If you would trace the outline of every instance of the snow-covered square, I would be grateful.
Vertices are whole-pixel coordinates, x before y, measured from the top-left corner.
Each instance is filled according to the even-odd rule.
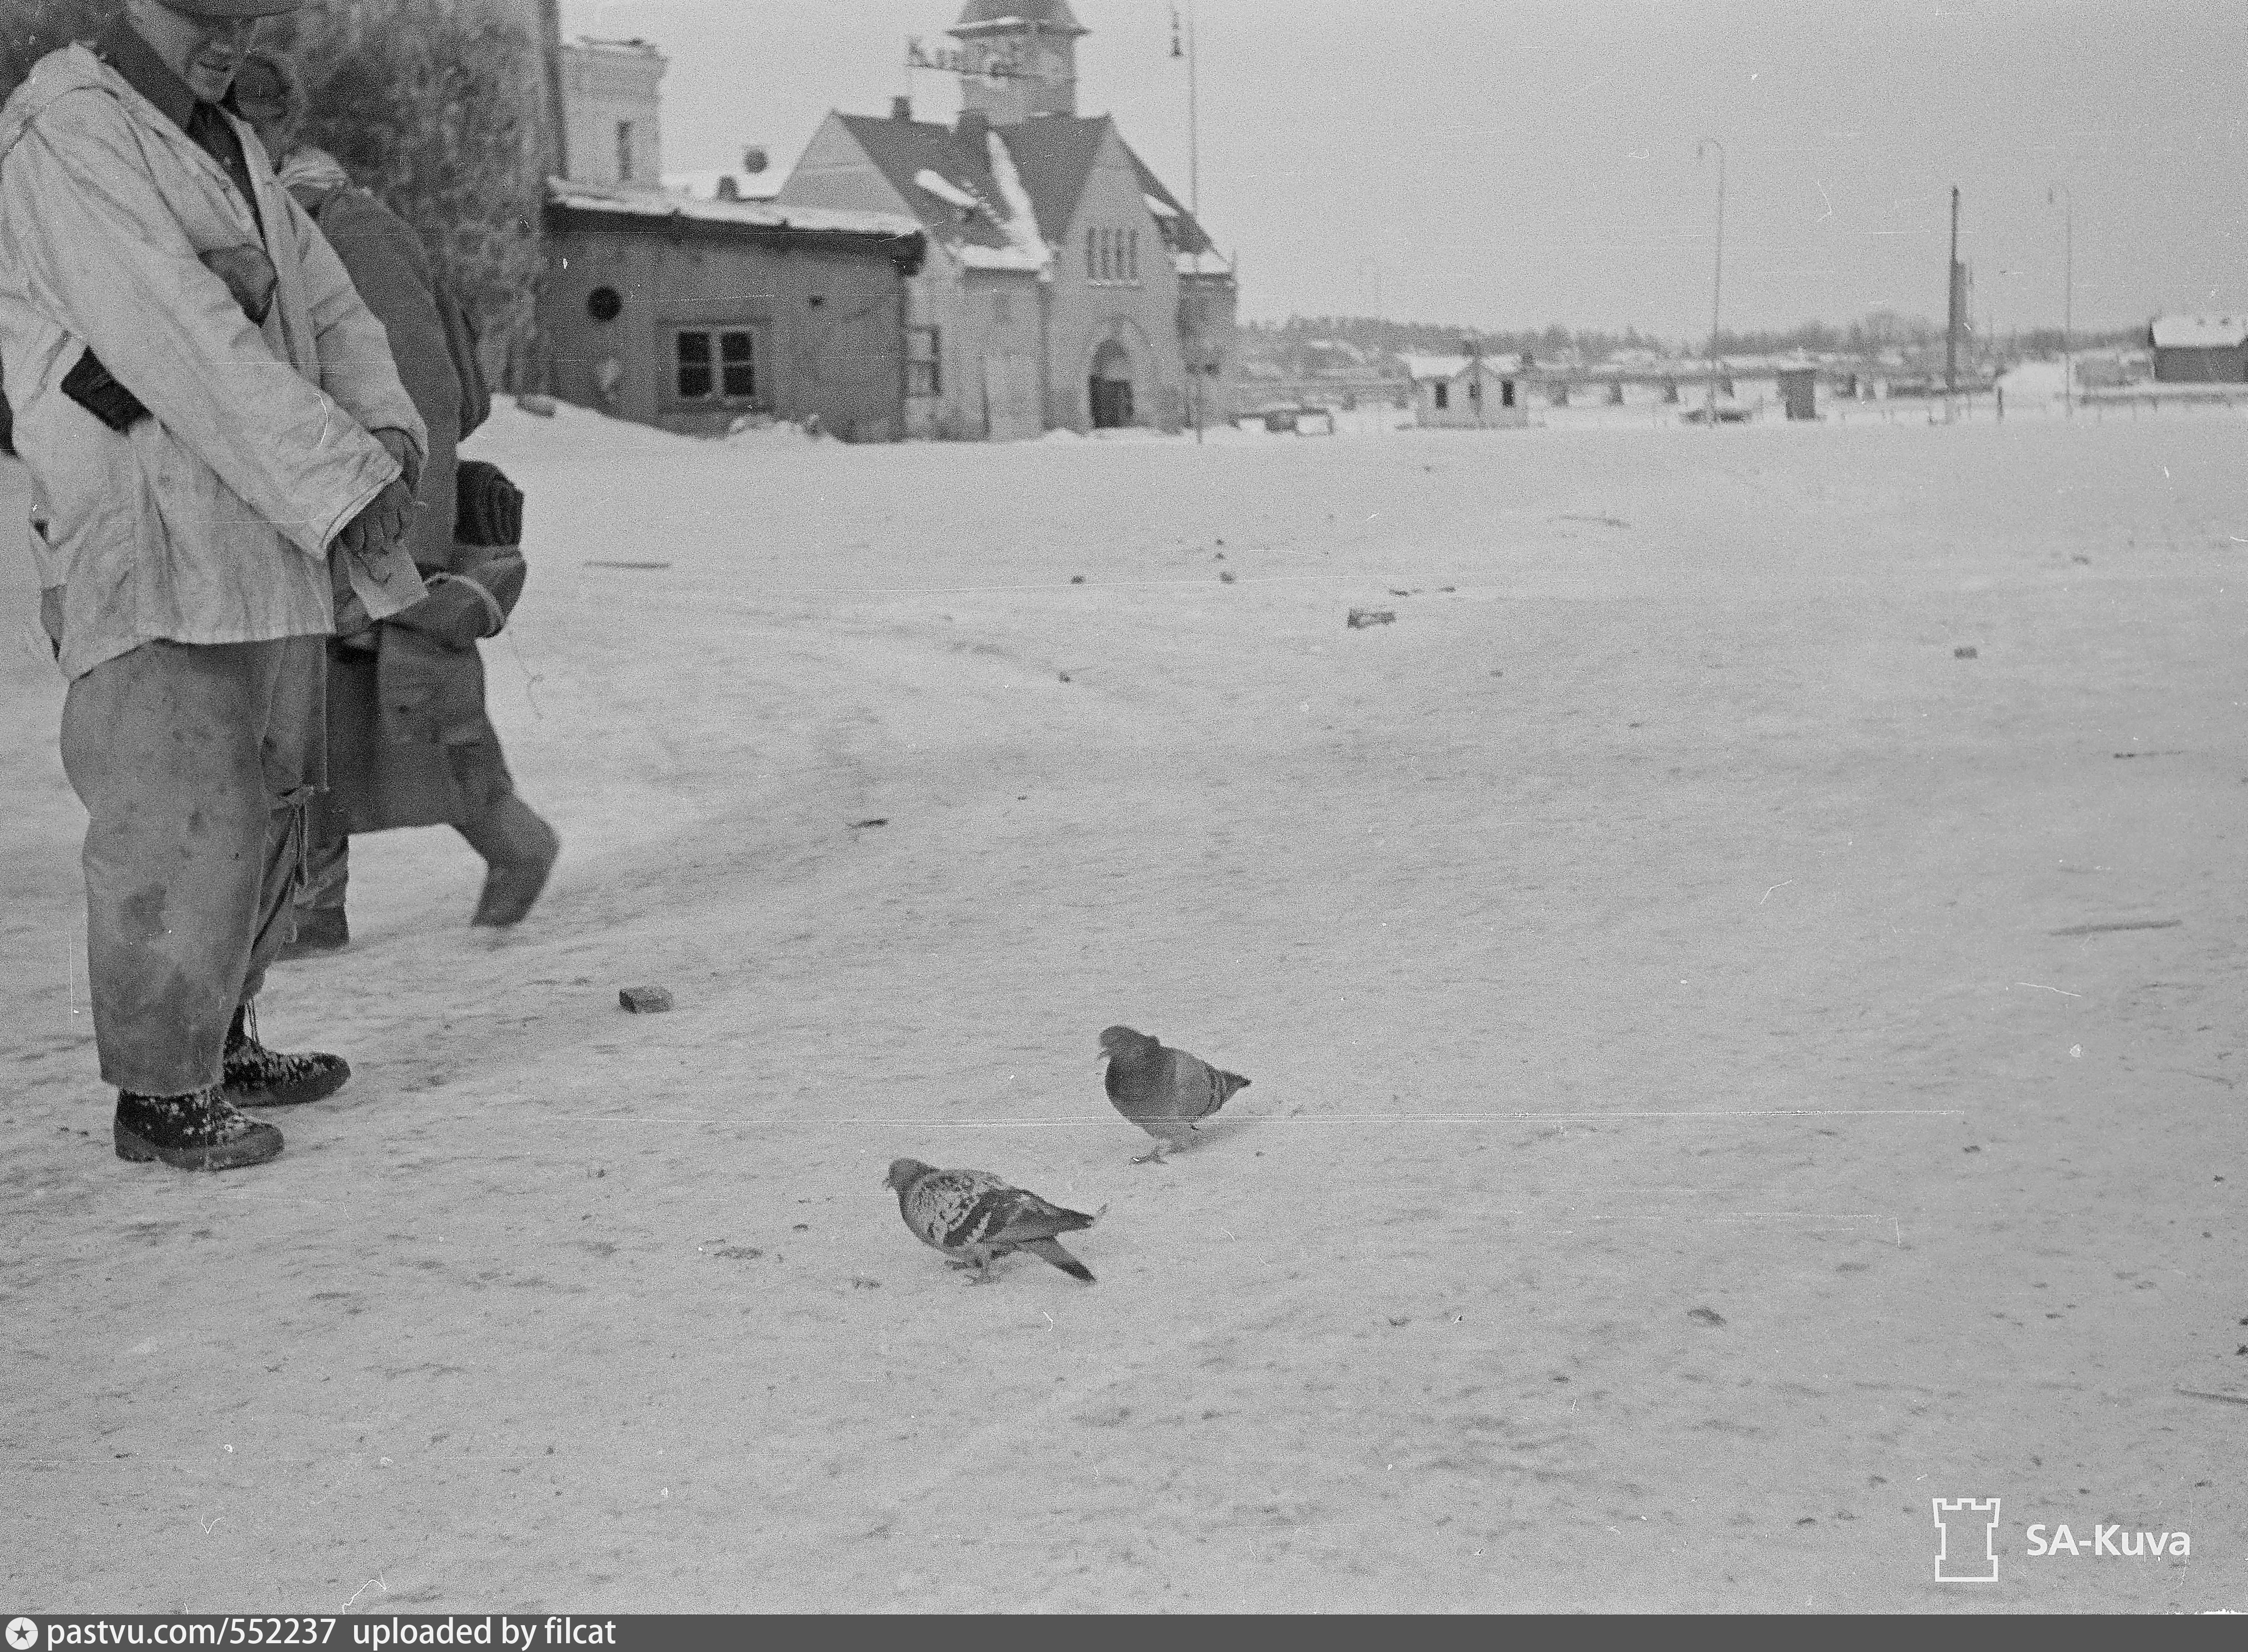
[[[0,998],[7,1006],[0,1596],[45,1610],[2206,1608],[2248,1602],[2238,1457],[2248,1382],[2243,1240],[2244,604],[2238,416],[1457,431],[849,447],[778,427],[719,442],[506,405],[469,445],[525,488],[531,584],[508,634],[486,648],[492,706],[521,787],[566,841],[547,897],[517,931],[469,929],[480,863],[442,828],[360,840],[348,951],[277,969],[260,1008],[271,1043],[346,1054],[349,1087],[288,1117],[278,1162],[216,1178],[117,1161],[86,1011],[79,808],[55,755],[59,700],[24,556],[0,558],[8,716],[0,720]],[[1101,1220],[1069,1240],[1097,1285],[1017,1255],[974,1287],[908,1231],[882,1177],[897,1157],[982,1169]],[[1251,1078],[1198,1144],[1158,1164],[1102,1094],[1096,1037],[1125,1022]],[[1938,1582],[1934,1498],[1998,1498],[1996,1588]],[[2190,1533],[2190,1555],[2032,1556],[2031,1525]],[[23,520],[26,473],[0,460],[0,520]],[[668,988],[670,1014],[627,1013],[620,989]]]

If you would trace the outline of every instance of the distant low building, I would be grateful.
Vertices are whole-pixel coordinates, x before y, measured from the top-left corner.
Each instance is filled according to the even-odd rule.
[[[1527,374],[1517,366],[1504,363],[1504,359],[1470,355],[1402,355],[1402,359],[1410,377],[1415,423],[1425,428],[1520,428],[1527,425]]]
[[[552,359],[554,393],[573,403],[686,434],[719,434],[744,416],[811,421],[846,441],[894,441],[906,435],[905,283],[920,270],[927,243],[917,221],[900,215],[777,206],[769,201],[689,195],[661,187],[658,91],[664,59],[645,43],[578,42],[564,49],[563,94],[571,133],[569,177],[550,180],[545,212],[547,266],[538,311]]]
[[[2248,383],[2248,316],[2181,315],[2158,318],[2151,323],[2149,340],[2153,354],[2153,378],[2158,382],[2196,383]]]

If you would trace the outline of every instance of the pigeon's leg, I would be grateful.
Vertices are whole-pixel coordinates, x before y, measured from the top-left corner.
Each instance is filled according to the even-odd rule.
[[[1134,1164],[1162,1163],[1165,1162],[1164,1155],[1167,1148],[1173,1144],[1166,1138],[1157,1137],[1155,1145],[1148,1153],[1133,1157],[1130,1162]]]
[[[971,1285],[987,1285],[994,1281],[990,1270],[991,1263],[999,1256],[1006,1254],[1004,1250],[995,1251],[982,1245],[971,1247],[968,1254],[970,1260],[963,1265],[975,1269],[975,1277],[966,1282]]]

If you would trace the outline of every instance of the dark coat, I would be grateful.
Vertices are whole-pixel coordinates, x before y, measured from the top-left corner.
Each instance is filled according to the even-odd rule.
[[[332,643],[328,692],[329,790],[320,799],[315,833],[332,836],[412,826],[462,823],[469,812],[443,747],[488,742],[497,762],[497,737],[484,710],[484,671],[476,646],[455,647],[412,628],[410,609],[401,621],[378,625],[372,652]],[[419,484],[419,513],[409,546],[415,564],[426,572],[451,570],[462,556],[452,540],[463,389],[449,346],[437,284],[415,231],[370,193],[349,188],[298,192],[339,255],[364,303],[385,327],[401,379],[429,430],[429,453]]]

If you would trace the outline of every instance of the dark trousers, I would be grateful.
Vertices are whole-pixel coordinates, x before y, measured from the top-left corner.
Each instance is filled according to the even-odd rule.
[[[268,964],[290,936],[290,903],[305,847],[305,805],[325,778],[325,638],[306,636],[251,643],[200,646],[153,641],[98,666],[71,683],[62,712],[61,753],[66,774],[90,815],[83,857],[87,896],[88,961],[97,1043],[103,1080],[122,1089],[153,1095],[181,1094],[220,1082],[225,1037],[236,1008],[257,996]]]

